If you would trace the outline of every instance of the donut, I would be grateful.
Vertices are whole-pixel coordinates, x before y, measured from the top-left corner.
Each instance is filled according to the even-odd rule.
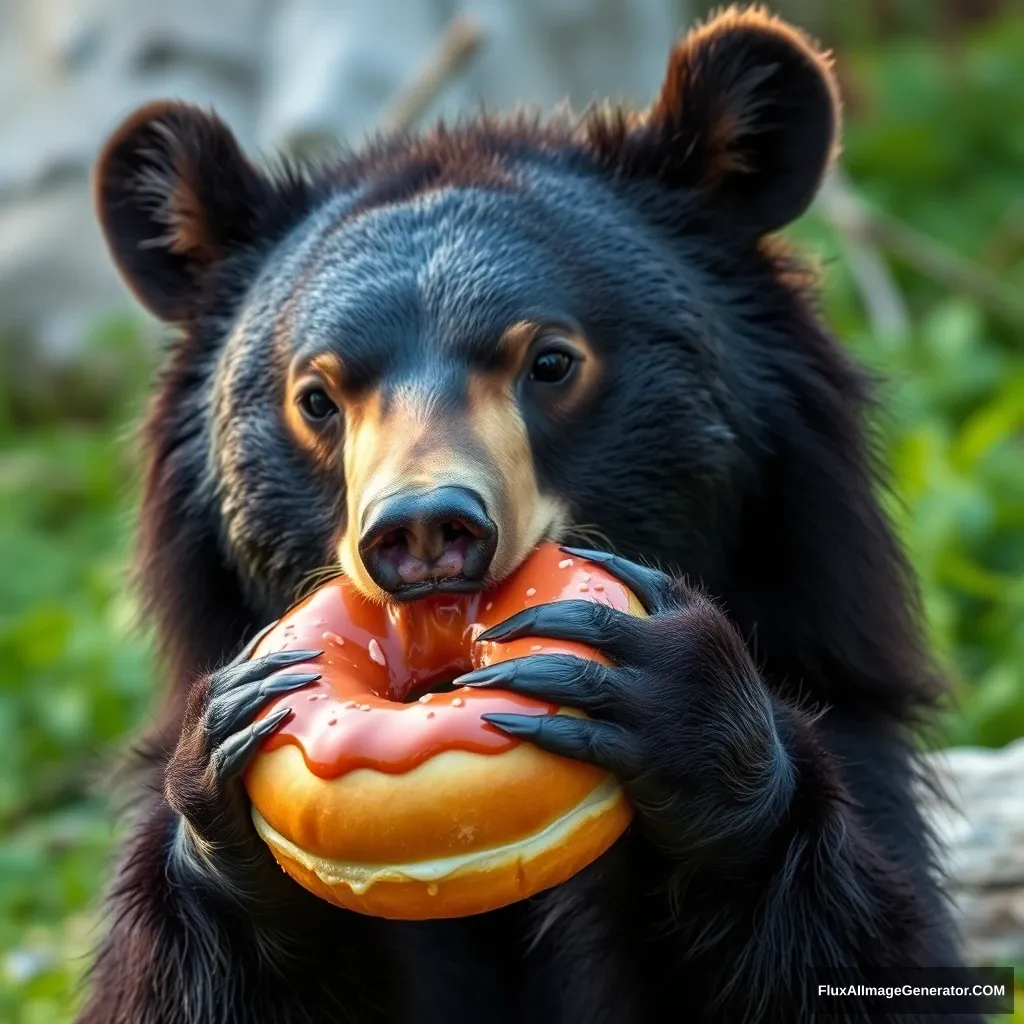
[[[552,754],[508,735],[480,718],[484,713],[581,714],[576,711],[496,689],[452,688],[452,679],[469,670],[536,653],[564,653],[601,661],[598,653],[578,643],[538,638],[476,643],[479,634],[525,608],[560,600],[592,600],[640,617],[645,613],[633,593],[599,565],[568,555],[552,543],[537,548],[511,577],[492,590],[469,594],[436,595],[405,604],[371,604],[342,578],[324,585],[288,612],[258,644],[252,658],[287,649],[323,649],[321,656],[287,671],[319,671],[322,678],[303,689],[275,698],[258,717],[289,707],[292,712],[262,746],[243,776],[257,831],[285,872],[311,892],[339,906],[372,916],[410,920],[468,916],[498,908],[565,881],[603,853],[626,829],[632,815],[618,782],[597,767]]]

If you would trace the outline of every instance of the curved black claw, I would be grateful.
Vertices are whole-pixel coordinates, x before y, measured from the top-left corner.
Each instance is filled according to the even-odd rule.
[[[525,609],[486,631],[477,638],[477,642],[494,641],[508,641],[522,637],[542,637],[582,643],[601,651],[615,661],[620,661],[630,653],[640,620],[603,604],[574,600],[570,601],[558,601]]]
[[[509,734],[529,741],[549,752],[592,764],[614,774],[621,780],[633,779],[640,772],[639,760],[626,730],[617,725],[564,715],[525,715],[501,713],[491,713],[480,716],[486,721]]]
[[[281,670],[316,659],[323,651],[313,650],[297,650],[276,652],[251,661],[243,659],[246,652],[253,650],[261,637],[257,636],[235,660],[212,677],[202,724],[206,748],[215,774],[224,781],[239,773],[258,748],[260,741],[288,716],[284,708],[256,724],[251,721],[267,703],[275,697],[304,687],[320,678],[317,672],[285,672]]]
[[[661,571],[642,565],[619,556],[597,550],[563,546],[559,549],[570,555],[598,564],[618,579],[632,591],[649,614],[656,614],[670,609],[678,603],[676,580]]]
[[[567,654],[537,654],[481,668],[454,679],[454,684],[472,687],[503,689],[555,704],[573,707],[590,714],[597,714],[614,704],[619,696],[615,670],[595,661]]]
[[[238,658],[223,669],[217,672],[212,680],[210,697],[214,698],[250,682],[264,680],[275,671],[313,660],[322,654],[322,650],[308,650],[291,650],[272,653],[251,661]]]
[[[251,680],[235,687],[211,699],[206,712],[206,725],[212,747],[217,747],[226,742],[249,722],[271,698],[303,687],[319,679],[320,673],[299,673],[289,674],[281,673],[268,678]]]
[[[223,780],[239,775],[258,750],[264,738],[274,731],[291,713],[291,708],[282,708],[267,717],[230,736],[213,751],[210,762],[216,775]]]

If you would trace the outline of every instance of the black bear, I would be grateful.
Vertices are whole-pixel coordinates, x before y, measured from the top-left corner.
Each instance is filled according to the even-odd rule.
[[[142,798],[109,895],[109,929],[92,972],[82,1024],[607,1022],[836,1020],[871,1008],[854,997],[837,1009],[812,1005],[812,988],[824,969],[957,965],[956,938],[935,877],[932,842],[914,802],[914,732],[943,698],[918,628],[913,581],[878,504],[865,414],[870,383],[815,318],[811,277],[772,234],[806,210],[836,149],[840,106],[828,59],[798,32],[759,10],[729,11],[693,32],[673,51],[660,97],[643,113],[605,106],[549,119],[480,117],[413,137],[385,137],[325,167],[266,171],[249,162],[221,120],[183,103],[151,104],[128,119],[102,151],[95,184],[99,215],[116,263],[143,305],[179,329],[146,421],[138,578],[172,684],[160,722],[139,744]],[[639,592],[654,614],[637,620],[579,601],[547,606],[512,629],[593,643],[611,660],[607,671],[580,675],[569,656],[536,656],[513,685],[589,712],[589,719],[506,720],[512,734],[616,773],[635,808],[635,823],[605,856],[564,885],[493,913],[444,922],[391,922],[345,912],[312,897],[279,871],[253,830],[238,775],[266,730],[250,724],[264,701],[307,682],[281,655],[248,662],[253,636],[323,574],[344,572],[372,599],[405,600],[433,589],[477,589],[505,577],[544,539],[591,549]],[[441,489],[475,505],[494,537],[481,549],[442,501],[393,531],[386,550],[363,530],[368,506],[396,498],[429,498]]]

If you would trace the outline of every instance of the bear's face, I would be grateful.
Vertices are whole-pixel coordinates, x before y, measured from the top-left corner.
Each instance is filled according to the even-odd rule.
[[[832,151],[836,119],[834,89],[825,65],[800,36],[763,16],[730,14],[693,34],[675,51],[661,99],[644,116],[598,112],[578,124],[475,123],[407,144],[395,141],[313,177],[273,180],[247,162],[221,122],[178,104],[145,108],[114,135],[101,160],[97,183],[104,228],[124,275],[153,312],[185,327],[189,381],[176,458],[192,461],[193,502],[215,520],[223,550],[248,589],[279,608],[311,572],[337,565],[373,599],[473,588],[504,577],[544,538],[589,537],[629,552],[654,551],[695,573],[710,572],[752,452],[746,440],[763,411],[752,406],[750,379],[770,375],[770,361],[744,331],[743,310],[762,237],[808,205]],[[756,287],[782,287],[767,273]]]
[[[570,526],[583,525],[615,537],[643,530],[643,521],[701,530],[734,459],[729,403],[699,273],[635,223],[628,206],[594,194],[600,185],[527,169],[529,178],[510,190],[444,189],[344,218],[349,196],[316,212],[279,247],[251,288],[225,344],[211,382],[211,440],[220,504],[231,545],[258,575],[263,559],[280,553],[281,531],[316,529],[285,562],[308,569],[335,559],[371,595],[378,589],[360,557],[359,543],[372,510],[391,495],[451,486],[476,490],[498,531],[487,579],[503,579],[542,538],[563,538]],[[665,435],[672,437],[672,458],[665,458]]]

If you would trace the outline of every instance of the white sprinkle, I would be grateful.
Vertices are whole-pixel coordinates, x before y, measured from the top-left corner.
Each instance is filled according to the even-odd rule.
[[[386,666],[386,660],[383,652],[376,638],[371,638],[368,645],[368,652],[371,659],[382,666]]]
[[[559,569],[564,569],[570,567],[574,564],[572,558],[562,559],[558,564]]]
[[[362,704],[358,706],[358,710],[367,712],[371,710],[370,705],[366,704]]]
[[[327,642],[341,647],[344,643],[344,638],[333,632],[324,632],[322,635],[322,639]]]
[[[426,693],[418,698],[418,702],[426,704],[430,702],[433,696],[433,693]]]
[[[591,574],[585,572],[581,574],[581,579],[585,582],[589,582],[591,578]]]
[[[538,644],[531,646],[531,651],[537,652],[542,650],[543,649],[542,645]]]
[[[537,593],[536,588],[531,588],[526,589],[526,597],[532,597]]]
[[[577,588],[579,592],[588,592],[591,588],[585,583],[581,583]]]
[[[427,887],[427,891],[430,896],[436,896],[439,890],[437,883],[428,883]]]
[[[464,703],[464,699],[456,697],[452,701],[452,706],[457,707],[461,707]]]
[[[485,611],[489,611],[492,609],[493,605],[493,601],[488,601],[485,606]]]

